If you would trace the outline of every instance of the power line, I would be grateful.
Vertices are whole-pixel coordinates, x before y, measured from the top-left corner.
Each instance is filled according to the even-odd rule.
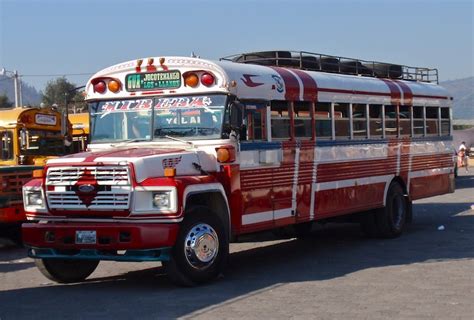
[[[82,76],[86,75],[89,76],[95,74],[93,73],[74,73],[66,74],[68,73],[65,73],[61,74],[25,74],[19,76],[22,77],[50,77],[69,76]]]

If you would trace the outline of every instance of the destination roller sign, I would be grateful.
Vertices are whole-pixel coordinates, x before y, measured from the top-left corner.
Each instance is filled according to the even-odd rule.
[[[125,84],[127,91],[144,91],[164,89],[173,89],[181,87],[181,75],[180,71],[175,70],[173,71],[167,71],[144,73],[135,73],[126,75]]]

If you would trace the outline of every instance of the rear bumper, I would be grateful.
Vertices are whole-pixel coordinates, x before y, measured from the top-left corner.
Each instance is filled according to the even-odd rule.
[[[175,242],[179,228],[179,224],[135,224],[113,223],[63,223],[26,223],[22,225],[23,241],[25,245],[40,252],[40,249],[49,249],[41,251],[47,255],[54,255],[58,258],[62,257],[62,252],[67,252],[67,256],[72,252],[76,253],[80,251],[91,257],[95,254],[98,260],[103,252],[107,257],[119,250],[154,250],[172,247]],[[76,231],[96,231],[96,244],[75,244]],[[120,259],[108,259],[111,260],[122,260]]]
[[[2,208],[0,208],[0,223],[2,224],[17,223],[21,222],[26,221],[26,215],[23,207],[23,203],[18,205],[14,205],[10,207]]]

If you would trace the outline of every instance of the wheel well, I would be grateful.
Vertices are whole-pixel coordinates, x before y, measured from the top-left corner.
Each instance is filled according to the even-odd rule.
[[[407,196],[408,194],[407,187],[405,183],[402,178],[401,178],[397,176],[398,177],[396,177],[392,180],[390,184],[396,182],[402,187],[403,191]]]
[[[185,204],[185,208],[189,208],[193,206],[199,205],[208,207],[211,211],[219,217],[223,224],[227,235],[229,238],[231,234],[230,225],[230,214],[228,206],[225,199],[220,192],[216,191],[214,192],[194,193],[188,194]]]
[[[412,201],[407,189],[407,187],[405,183],[401,178],[397,176],[390,182],[392,183],[396,182],[397,183],[401,186],[404,193],[407,198],[407,206],[408,204],[407,211],[407,216],[406,220],[408,223],[412,222],[413,218],[412,205]]]

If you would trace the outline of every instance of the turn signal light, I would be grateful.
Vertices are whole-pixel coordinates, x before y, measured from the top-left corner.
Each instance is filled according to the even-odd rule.
[[[36,169],[38,170],[33,170],[32,175],[33,178],[43,178],[43,169]]]
[[[105,92],[106,90],[106,85],[104,81],[100,81],[96,83],[93,88],[94,88],[94,91],[98,93],[102,93],[101,94]]]
[[[164,176],[167,177],[172,177],[176,176],[176,169],[172,167],[166,167],[164,170]]]
[[[193,87],[193,88],[197,86],[199,82],[199,80],[198,76],[194,73],[190,73],[186,75],[184,81],[186,86]]]
[[[120,90],[121,86],[119,82],[115,80],[110,80],[108,83],[108,88],[111,92],[116,93]]]
[[[217,161],[221,163],[225,163],[234,162],[236,158],[235,153],[235,148],[232,146],[226,146],[222,147],[216,148],[216,153]]]

